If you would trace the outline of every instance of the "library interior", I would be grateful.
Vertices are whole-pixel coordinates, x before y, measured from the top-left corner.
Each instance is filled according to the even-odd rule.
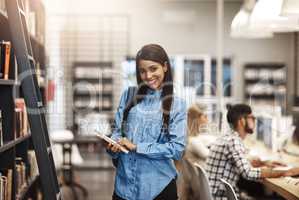
[[[0,0],[0,200],[202,200],[299,200],[299,0]]]

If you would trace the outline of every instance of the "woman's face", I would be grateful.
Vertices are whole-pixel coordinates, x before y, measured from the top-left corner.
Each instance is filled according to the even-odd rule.
[[[159,90],[161,88],[165,75],[166,70],[167,72],[167,68],[166,64],[162,65],[160,63],[148,60],[142,60],[142,58],[139,62],[139,69],[141,80],[150,88],[155,90]]]
[[[206,114],[202,114],[198,119],[199,120],[199,124],[201,124],[201,126],[206,125],[208,122],[208,118]]]

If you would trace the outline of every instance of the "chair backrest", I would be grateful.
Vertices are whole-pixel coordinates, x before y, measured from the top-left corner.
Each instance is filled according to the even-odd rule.
[[[197,178],[197,174],[195,169],[191,162],[187,159],[183,158],[181,164],[182,162],[182,169],[181,171],[182,173],[185,186],[186,187],[188,188],[188,191],[185,191],[186,199],[200,199],[200,183]]]
[[[224,185],[226,190],[225,194],[226,192],[226,198],[227,196],[228,200],[238,200],[237,196],[233,188],[230,183],[229,183],[225,180],[224,179],[220,179],[220,180]]]
[[[197,175],[197,177],[200,183],[200,199],[203,200],[213,200],[210,187],[208,178],[205,171],[201,165],[195,163],[194,166],[195,164]]]

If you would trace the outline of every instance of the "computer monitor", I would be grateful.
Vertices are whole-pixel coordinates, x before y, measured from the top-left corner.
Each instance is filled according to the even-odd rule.
[[[257,117],[257,123],[256,128],[257,136],[257,140],[262,141],[268,148],[272,149],[273,147],[273,119],[269,117]]]

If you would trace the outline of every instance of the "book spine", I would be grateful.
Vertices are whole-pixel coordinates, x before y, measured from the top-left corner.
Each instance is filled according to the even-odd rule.
[[[3,54],[3,50],[2,43],[0,43],[0,78],[3,78],[4,74],[4,70],[3,59],[4,61]]]
[[[0,178],[0,200],[5,200],[3,198],[4,190],[4,186],[2,178]],[[0,172],[0,177],[2,177],[2,175]]]
[[[7,199],[10,200],[12,199],[12,184],[13,178],[12,180],[13,174],[13,173],[12,169],[8,169],[7,176],[7,182],[8,180],[7,189],[8,187],[7,194]]]
[[[11,43],[9,42],[4,42],[4,55],[5,53],[4,62],[4,79],[8,79],[9,75],[10,59]]]
[[[0,109],[0,146],[3,146],[4,141],[3,143],[4,140],[3,135],[3,128],[2,123],[3,125],[2,118],[2,112]]]

